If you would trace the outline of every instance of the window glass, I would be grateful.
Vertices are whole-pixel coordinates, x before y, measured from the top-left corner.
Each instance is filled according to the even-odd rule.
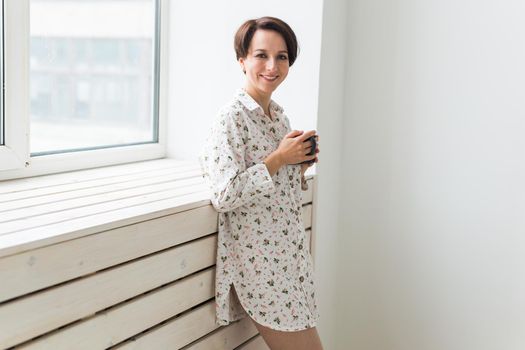
[[[156,142],[157,124],[155,86],[159,82],[155,74],[157,58],[156,45],[157,25],[156,0],[31,0],[30,5],[30,102],[31,106],[30,139],[31,156],[37,155],[151,142]]]

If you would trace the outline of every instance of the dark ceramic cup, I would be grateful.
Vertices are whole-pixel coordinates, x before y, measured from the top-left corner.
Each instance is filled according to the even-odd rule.
[[[306,155],[313,155],[316,153],[317,145],[316,140],[316,136],[314,135],[305,140],[304,142],[311,142],[311,151]],[[309,161],[305,161],[297,164],[302,164],[306,163],[310,164],[315,162],[315,159]]]

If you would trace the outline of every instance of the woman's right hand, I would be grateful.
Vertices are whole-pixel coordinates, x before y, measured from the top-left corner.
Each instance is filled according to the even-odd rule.
[[[293,130],[284,137],[280,143],[277,150],[284,164],[297,164],[306,161],[312,160],[316,158],[316,154],[310,156],[306,155],[311,151],[311,146],[312,146],[310,142],[304,142],[310,137],[316,135],[316,131],[314,130],[309,131],[305,132],[297,130]]]

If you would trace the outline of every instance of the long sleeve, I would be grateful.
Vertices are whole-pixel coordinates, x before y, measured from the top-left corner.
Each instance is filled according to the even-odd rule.
[[[244,121],[233,111],[227,111],[220,114],[211,131],[201,152],[199,159],[203,173],[203,177],[211,192],[211,203],[218,212],[227,212],[251,202],[274,191],[275,187],[266,165],[262,162],[247,168],[245,157],[246,153],[245,146],[248,135],[248,128],[244,126]]]

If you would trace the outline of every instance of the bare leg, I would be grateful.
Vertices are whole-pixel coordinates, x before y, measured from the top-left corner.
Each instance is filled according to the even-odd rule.
[[[266,343],[270,348],[272,350],[323,350],[322,346],[316,327],[310,328],[303,330],[290,332],[274,330],[259,324],[252,319],[256,327]]]
[[[273,350],[323,350],[320,338],[317,331],[316,327],[309,328],[304,330],[291,332],[274,330],[258,323],[252,318],[251,319],[268,346]],[[232,291],[237,299],[238,298],[234,286],[232,286]]]

